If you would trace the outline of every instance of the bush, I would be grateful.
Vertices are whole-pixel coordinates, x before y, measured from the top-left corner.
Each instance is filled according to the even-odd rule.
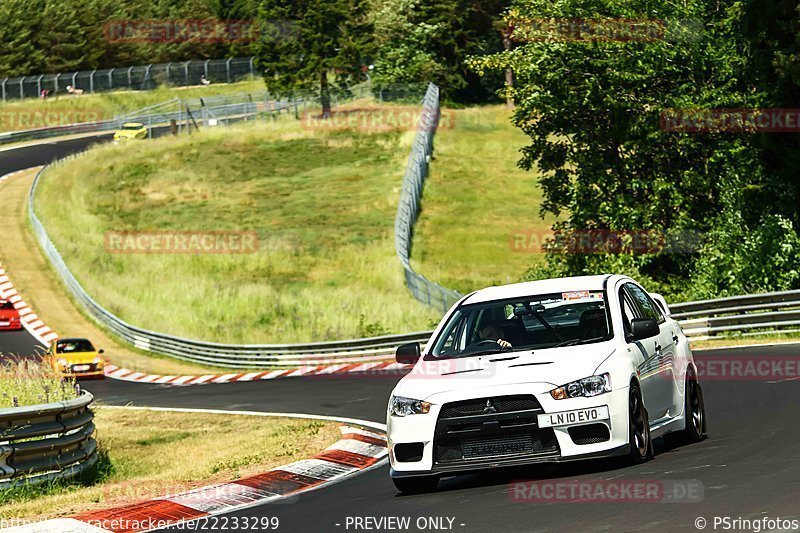
[[[791,221],[780,215],[766,215],[755,228],[751,230],[737,215],[713,231],[698,260],[692,283],[697,298],[711,298],[742,294],[800,289],[800,239]]]

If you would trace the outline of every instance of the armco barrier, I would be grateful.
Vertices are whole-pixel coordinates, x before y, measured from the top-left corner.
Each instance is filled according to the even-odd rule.
[[[0,489],[10,485],[42,483],[75,476],[95,463],[97,446],[94,437],[93,413],[89,407],[94,397],[86,391],[73,400],[16,408],[0,409]]]

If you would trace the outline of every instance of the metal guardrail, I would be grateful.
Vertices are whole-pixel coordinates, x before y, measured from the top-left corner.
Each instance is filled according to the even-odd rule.
[[[86,391],[73,400],[16,408],[0,409],[0,489],[8,486],[22,484],[34,484],[72,477],[93,465],[96,461],[97,444],[93,436],[95,429],[92,411],[89,407],[94,397]]]
[[[419,214],[423,187],[428,174],[429,164],[433,154],[433,141],[440,117],[439,88],[430,83],[422,103],[423,108],[415,138],[413,142],[404,177],[395,222],[395,245],[397,255],[403,267],[406,284],[415,299],[440,310],[444,314],[462,295],[458,292],[444,287],[426,278],[412,269],[410,262],[413,228]]]
[[[671,305],[672,316],[678,320],[687,336],[707,338],[715,336],[723,336],[733,333],[748,335],[760,335],[783,331],[787,328],[800,326],[800,290],[764,293],[682,303]]]

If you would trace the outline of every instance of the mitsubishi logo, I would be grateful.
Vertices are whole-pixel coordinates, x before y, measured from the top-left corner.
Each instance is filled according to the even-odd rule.
[[[483,413],[486,414],[496,413],[497,411],[493,404],[492,404],[490,399],[487,399],[486,405],[484,408]]]

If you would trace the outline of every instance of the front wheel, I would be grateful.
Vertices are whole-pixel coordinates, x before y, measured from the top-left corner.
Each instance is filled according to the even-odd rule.
[[[630,388],[629,399],[629,444],[630,448],[629,461],[633,464],[637,464],[644,463],[653,457],[653,449],[650,431],[648,414],[644,405],[641,393],[637,384],[632,384]]]
[[[691,377],[687,380],[685,387],[684,404],[684,413],[685,422],[684,429],[681,431],[665,435],[665,439],[669,445],[678,445],[698,442],[703,439],[707,432],[705,410],[702,389],[700,385],[695,378]]]
[[[417,494],[432,491],[437,487],[439,480],[438,476],[414,476],[416,477],[398,478],[391,478],[396,488],[401,492],[409,494]]]

